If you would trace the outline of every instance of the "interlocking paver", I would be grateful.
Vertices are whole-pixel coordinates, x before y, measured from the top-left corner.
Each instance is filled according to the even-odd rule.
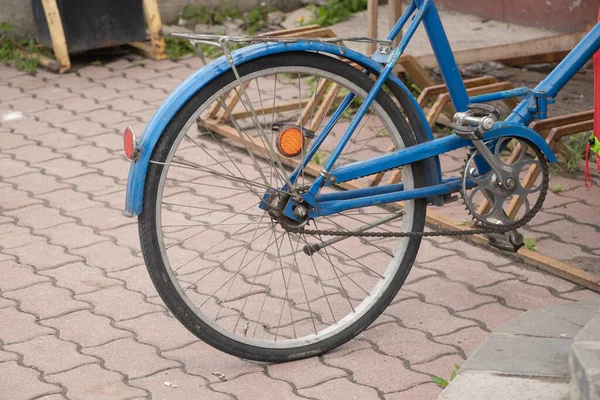
[[[56,287],[49,283],[42,283],[25,288],[4,293],[4,296],[11,298],[19,302],[22,310],[38,316],[42,319],[51,318],[75,311],[92,308],[89,304],[81,301],[75,300],[71,297],[71,292],[65,289]]]
[[[145,315],[131,320],[116,322],[117,327],[123,328],[135,333],[138,341],[144,343],[154,346],[163,351],[182,347],[199,340],[190,332],[181,325],[178,320],[161,312]]]
[[[32,193],[34,195],[45,193],[70,186],[68,184],[59,182],[54,176],[44,175],[37,173],[31,173],[16,177],[5,179],[9,182],[11,182],[17,185],[18,189]]]
[[[42,200],[28,196],[30,195],[24,191],[20,190],[16,190],[11,187],[0,187],[0,206],[5,210],[9,210],[24,207],[28,205],[40,203],[42,202]]]
[[[33,285],[34,284],[50,280],[46,277],[33,273],[33,269],[30,267],[18,264],[12,260],[7,260],[5,261],[0,261],[0,275],[3,279],[0,279],[0,292],[5,292]]]
[[[67,395],[70,399],[79,400],[99,399],[124,400],[137,396],[145,396],[146,392],[141,389],[125,384],[123,376],[115,372],[109,371],[101,367],[97,364],[92,364],[79,367],[72,370],[45,377],[48,381],[57,383],[67,388]]]
[[[0,338],[5,345],[11,343],[20,342],[40,336],[52,334],[55,332],[52,329],[39,325],[35,322],[36,318],[33,315],[19,311],[15,307],[0,308],[0,320],[3,322],[0,325]],[[18,330],[14,328],[18,326]]]
[[[327,360],[326,364],[353,371],[353,378],[359,383],[379,388],[382,392],[391,392],[405,389],[417,383],[428,381],[428,377],[426,375],[407,369],[402,361],[395,357],[388,356],[368,350],[361,350],[343,357]]]
[[[494,301],[494,299],[488,296],[485,296],[471,292],[463,283],[457,283],[445,281],[438,277],[433,277],[429,279],[406,285],[404,287],[407,291],[411,291],[425,295],[425,301],[432,303],[445,305],[455,310],[455,311],[469,309],[481,304]]]
[[[11,132],[2,132],[2,142],[0,145],[0,149],[3,151],[10,149],[22,147],[29,145],[33,145],[35,143],[24,136],[20,134]]]
[[[132,255],[130,249],[117,245],[111,241],[105,241],[86,247],[72,250],[73,253],[79,255],[86,260],[86,263],[94,267],[100,268],[108,272],[123,270],[143,263],[143,259],[139,257]]]
[[[221,352],[211,347],[203,342],[196,342],[179,349],[162,352],[162,356],[179,362],[185,365],[186,372],[203,377],[213,383],[221,381],[214,373],[219,373],[223,375],[230,381],[240,376],[259,371],[263,371],[263,366],[253,362],[245,361]]]
[[[450,334],[435,337],[436,341],[459,347],[469,357],[490,333],[478,327],[468,327]]]
[[[39,204],[23,208],[17,209],[12,211],[8,211],[4,214],[15,218],[18,225],[30,227],[36,231],[74,221],[73,218],[69,218],[61,215],[59,211],[55,209],[47,207],[44,205]]]
[[[98,346],[91,348],[86,348],[82,350],[85,354],[93,355],[102,359],[108,368],[122,373],[126,375],[131,379],[142,377],[153,374],[159,371],[179,366],[179,363],[163,358],[158,356],[155,348],[151,346],[139,343],[130,338],[123,338]]]
[[[491,330],[495,329],[521,314],[522,311],[506,307],[498,303],[489,303],[491,304],[486,304],[471,310],[459,312],[456,314],[464,317],[483,322]]]
[[[3,159],[2,163],[3,171],[3,176],[8,178],[25,174],[39,171],[39,168],[32,167],[28,166],[25,162],[17,160],[11,159]]]
[[[26,227],[17,226],[12,224],[4,224],[0,226],[0,244],[7,253],[9,249],[22,246],[27,244],[46,241],[46,238],[42,236],[36,236],[32,235],[30,229]]]
[[[58,386],[46,383],[39,379],[39,373],[35,370],[18,365],[15,361],[0,363],[0,376],[5,377],[10,377],[10,379],[2,379],[2,396],[7,399],[16,400],[27,400],[38,397],[43,395],[62,392],[62,389]]]
[[[386,394],[385,397],[386,400],[405,400],[403,399],[419,400],[436,399],[442,390],[439,386],[432,382],[428,383],[417,385],[407,390],[399,392]]]
[[[424,363],[444,354],[456,353],[456,349],[430,340],[424,333],[413,329],[404,328],[394,323],[388,323],[372,327],[367,330],[360,335],[361,338],[365,338],[370,340],[378,346],[379,350],[388,355],[397,357],[407,360],[412,364]]]
[[[73,343],[64,341],[53,335],[47,335],[26,341],[5,346],[7,350],[16,352],[23,355],[22,363],[27,366],[31,366],[45,372],[43,374],[52,374],[65,371],[86,364],[99,362],[99,360],[93,357],[81,354],[77,350],[77,345]]]
[[[293,383],[295,387],[299,389],[314,386],[326,381],[336,378],[347,376],[347,373],[341,369],[325,365],[320,359],[316,357],[287,363],[273,364],[267,366],[268,375],[277,379]]]
[[[86,167],[81,162],[68,159],[54,159],[46,162],[34,164],[34,166],[42,168],[45,173],[57,176],[61,176],[61,178],[66,179],[78,176],[97,172],[97,169]]]
[[[71,222],[39,230],[38,233],[41,234],[50,239],[50,243],[62,246],[72,250],[83,247],[85,247],[104,241],[110,240],[110,238],[96,234],[92,228],[81,225],[75,222]]]
[[[111,324],[111,320],[107,317],[94,314],[89,311],[78,311],[60,317],[44,320],[43,324],[57,329],[61,339],[67,340],[78,343],[84,348],[98,346],[114,340],[131,336],[131,332],[124,330],[114,328]]]
[[[154,374],[145,378],[135,379],[131,380],[131,384],[145,389],[152,393],[155,398],[174,400],[205,399],[224,400],[233,398],[229,395],[217,392],[205,386],[205,380],[199,377],[187,374],[178,369],[171,369]]]
[[[514,279],[514,275],[504,273],[491,270],[482,262],[467,259],[457,256],[445,257],[442,259],[421,264],[422,267],[444,273],[449,280],[468,282],[475,287],[489,285],[496,282],[509,279]]]
[[[21,263],[33,266],[37,271],[55,267],[73,262],[80,261],[80,257],[67,254],[63,248],[58,246],[43,242],[36,242],[31,244],[5,250],[6,253],[12,254],[18,257]]]
[[[228,380],[224,382],[214,383],[213,387],[215,390],[233,394],[240,400],[265,400],[277,398],[281,400],[296,399],[299,397],[292,392],[290,385],[284,382],[270,379],[262,373],[250,373],[232,380]]]
[[[6,152],[13,155],[16,159],[27,162],[31,164],[47,161],[53,159],[59,158],[63,158],[64,155],[57,153],[52,149],[48,147],[32,144],[25,146],[20,146],[13,149],[8,149]],[[33,173],[29,177],[35,176]]]
[[[107,273],[108,276],[114,278],[124,281],[127,288],[141,293],[148,297],[156,297],[158,294],[149,276],[147,269],[145,265],[140,265],[128,269]]]
[[[106,277],[100,269],[79,262],[65,265],[61,267],[40,272],[40,274],[55,278],[57,286],[67,288],[77,294],[89,293],[104,288],[121,285],[120,281]]]
[[[515,280],[500,283],[489,287],[478,289],[479,292],[502,297],[510,307],[521,309],[527,309],[538,308],[546,305],[559,304],[566,301],[553,296],[547,289],[529,285],[525,285]]]
[[[371,400],[380,399],[380,398],[376,390],[367,386],[356,384],[345,378],[337,378],[310,388],[301,389],[297,392],[301,395],[320,400]]]
[[[163,308],[146,302],[141,294],[136,292],[131,291],[119,286],[120,287],[113,287],[105,288],[95,292],[75,296],[76,298],[93,304],[95,313],[107,316],[116,320],[132,319],[148,313],[159,311],[163,311]],[[124,303],[128,307],[123,307]]]
[[[83,193],[74,192],[70,188],[49,193],[39,195],[39,198],[43,199],[49,202],[51,207],[58,208],[66,211],[71,217],[71,213],[87,208],[101,206],[102,204],[89,199],[90,195]]]

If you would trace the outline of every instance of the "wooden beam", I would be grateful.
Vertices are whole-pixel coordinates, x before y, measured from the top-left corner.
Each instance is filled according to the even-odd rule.
[[[65,35],[60,14],[58,8],[56,0],[41,0],[47,22],[55,56],[57,61],[60,66],[59,69],[59,73],[63,73],[71,68],[71,64]]]
[[[438,85],[438,82],[435,81],[427,71],[423,65],[416,59],[409,55],[404,55],[399,59],[399,63],[403,68],[411,77],[421,88],[425,88]]]
[[[371,38],[377,38],[378,32],[377,28],[378,26],[378,0],[367,0],[367,12],[368,16],[367,25],[368,29],[367,32],[367,36]],[[369,56],[377,51],[377,43],[369,43],[368,47],[367,52]]]
[[[498,45],[473,49],[461,50],[453,52],[457,64],[467,64],[495,60],[508,60],[521,57],[525,57],[562,51],[569,51],[575,47],[581,40],[585,36],[586,32],[577,32],[529,40],[521,42]],[[416,57],[425,67],[432,68],[437,66],[437,62],[434,55],[433,54]]]
[[[391,31],[395,24],[401,17],[403,13],[403,5],[402,0],[389,0],[388,5],[389,9],[388,10],[388,29]],[[398,35],[394,41],[394,46],[397,46],[399,42],[402,37],[402,30]]]
[[[146,21],[150,35],[153,58],[157,60],[167,59],[167,55],[165,49],[166,47],[164,37],[162,30],[162,23],[157,1],[158,0],[143,0],[143,7]]]

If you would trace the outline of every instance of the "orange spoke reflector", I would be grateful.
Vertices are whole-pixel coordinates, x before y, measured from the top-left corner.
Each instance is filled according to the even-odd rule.
[[[124,150],[127,157],[132,161],[136,155],[136,140],[135,135],[131,127],[126,127],[125,129],[123,138],[124,142]]]
[[[277,147],[279,151],[283,156],[288,157],[294,157],[300,154],[302,151],[304,143],[304,137],[301,131],[296,127],[284,127],[279,134],[277,142]]]

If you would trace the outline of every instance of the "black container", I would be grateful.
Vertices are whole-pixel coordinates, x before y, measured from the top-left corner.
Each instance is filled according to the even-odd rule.
[[[145,24],[142,0],[57,0],[58,9],[60,13],[65,34],[69,53],[120,45],[126,43],[145,39]],[[38,35],[38,42],[48,47],[53,47],[44,11],[40,0],[32,0],[33,13]]]

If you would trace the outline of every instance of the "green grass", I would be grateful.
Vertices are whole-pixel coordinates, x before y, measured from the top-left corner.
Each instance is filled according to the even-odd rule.
[[[347,20],[352,14],[367,9],[367,0],[328,0],[327,5],[318,7],[312,5],[312,18],[310,22],[312,24],[318,24],[322,26],[328,26]]]
[[[455,364],[450,376],[449,380],[444,380],[446,379],[437,376],[433,376],[429,379],[435,383],[439,385],[440,387],[445,388],[448,386],[451,381],[455,379],[460,368],[460,366],[456,364]]]
[[[551,192],[556,194],[561,193],[566,191],[566,190],[562,184],[557,184],[551,188]]]
[[[193,46],[188,40],[175,37],[165,37],[166,50],[169,58],[174,60],[182,58],[189,54],[196,54]],[[221,56],[223,53],[221,49],[217,47],[202,43],[199,46],[205,57],[213,59]],[[243,46],[237,43],[231,43],[229,47],[233,51]]]
[[[538,248],[537,249],[536,243],[536,239],[534,238],[524,238],[523,244],[524,242],[524,247],[529,250],[532,251],[536,252]]]
[[[199,5],[187,4],[180,15],[183,19],[192,21],[199,24],[212,25],[221,25],[229,19],[241,19],[245,20],[246,30],[249,35],[254,35],[259,31],[268,26],[268,13],[275,10],[262,3],[248,12],[243,13],[226,1],[220,1],[219,7],[207,7],[203,5]]]
[[[39,66],[39,57],[43,54],[48,56],[52,56],[51,52],[36,43],[32,36],[24,40],[16,40],[11,35],[15,28],[11,23],[5,22],[0,22],[0,61],[7,65],[14,64],[16,68],[29,74],[34,74]]]
[[[315,163],[320,166],[324,165],[329,155],[325,152],[318,150],[314,155],[311,161]]]

